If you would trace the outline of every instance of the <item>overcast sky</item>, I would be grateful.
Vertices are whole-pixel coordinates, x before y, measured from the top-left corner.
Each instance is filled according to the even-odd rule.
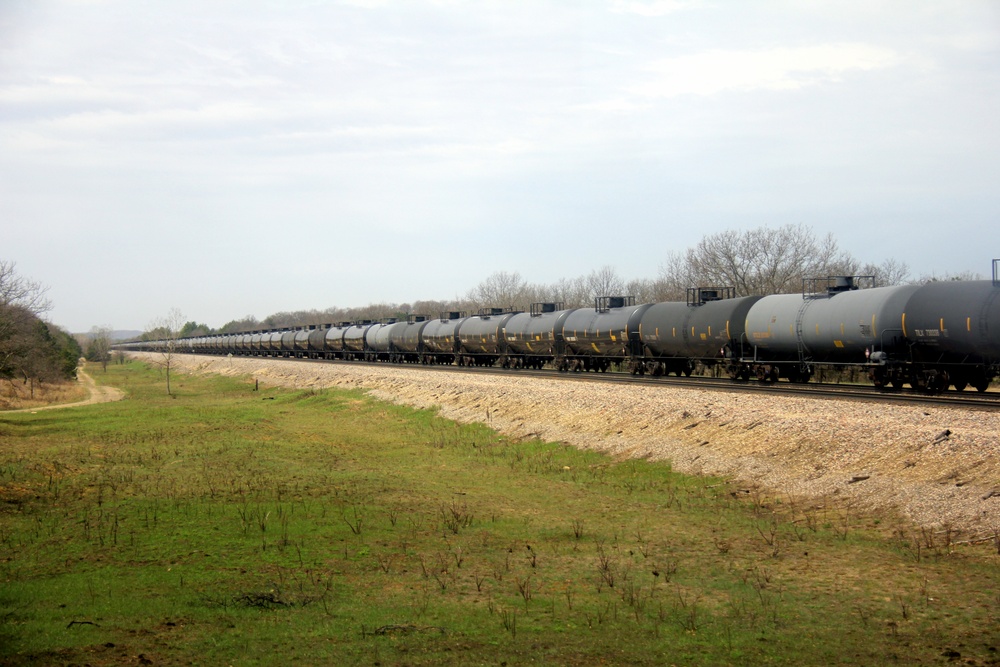
[[[20,273],[51,286],[51,321],[78,333],[97,325],[141,329],[173,308],[213,327],[249,314],[262,318],[277,311],[455,298],[496,271],[517,271],[529,282],[550,283],[612,264],[625,279],[654,278],[667,256],[719,231],[805,223],[865,263],[893,258],[909,265],[912,276],[972,271],[988,276],[1000,242],[1000,1],[611,1],[578,2],[507,1],[0,0],[0,259],[14,260]]]

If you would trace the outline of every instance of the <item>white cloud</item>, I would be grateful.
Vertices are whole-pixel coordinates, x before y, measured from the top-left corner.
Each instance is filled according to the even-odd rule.
[[[573,110],[577,112],[592,112],[618,114],[639,112],[649,110],[650,105],[645,103],[639,104],[633,101],[621,98],[613,98],[585,104],[577,105]]]
[[[701,3],[689,1],[685,2],[677,0],[655,0],[646,2],[634,0],[615,0],[611,6],[611,11],[617,13],[632,13],[648,17],[662,16],[694,7]]]
[[[883,250],[925,273],[955,269],[982,269],[961,240],[973,235],[996,248],[1000,127],[994,119],[1000,94],[998,13],[987,0],[938,7],[891,0],[845,11],[836,0],[740,2],[638,0],[568,3],[557,0],[357,0],[226,3],[109,1],[98,8],[74,0],[38,0],[0,18],[0,181],[5,253],[66,294],[57,301],[56,321],[84,331],[95,322],[141,325],[174,304],[214,325],[253,309],[261,316],[295,305],[362,304],[371,299],[403,300],[400,275],[416,299],[463,292],[494,269],[519,270],[530,280],[568,279],[612,260],[655,268],[665,254],[724,228],[810,220],[854,253],[870,247],[870,228],[900,241]],[[186,266],[200,265],[215,286],[139,300],[154,312],[132,313],[130,291],[162,283],[161,272],[137,262],[112,299],[100,304],[87,296],[100,293],[67,259],[82,254],[119,272],[121,256],[163,246],[164,227]],[[345,266],[374,247],[380,263],[356,289],[346,280],[286,281],[285,256],[309,266]],[[267,275],[274,301],[247,300],[229,314],[225,278],[244,274],[249,266]],[[640,232],[643,248],[636,254],[606,239],[626,239]]]
[[[629,88],[630,92],[649,97],[670,97],[682,95],[710,95],[725,91],[784,90],[797,89],[825,82],[837,82],[851,71],[864,71],[892,67],[901,61],[900,55],[889,49],[859,44],[827,44],[807,47],[781,48],[753,51],[737,51],[715,50],[656,61],[646,67],[653,75],[649,81]]]

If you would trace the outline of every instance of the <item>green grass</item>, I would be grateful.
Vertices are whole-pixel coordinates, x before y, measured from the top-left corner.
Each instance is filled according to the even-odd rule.
[[[428,412],[381,403],[353,391],[254,390],[250,381],[179,376],[174,399],[166,395],[161,374],[137,362],[93,374],[128,391],[127,401],[43,413],[0,415],[0,660],[5,664],[289,664],[674,664],[757,665],[997,664],[1000,577],[996,545],[958,547],[947,536],[913,530],[891,517],[860,517],[838,508],[743,490],[721,480],[681,476],[662,463],[619,461],[559,444],[505,439],[480,426],[459,426]]]

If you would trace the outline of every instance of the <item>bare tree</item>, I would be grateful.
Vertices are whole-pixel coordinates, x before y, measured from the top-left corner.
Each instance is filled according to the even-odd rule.
[[[807,226],[799,224],[785,226],[775,229],[764,227],[743,232],[732,230],[707,236],[683,255],[674,255],[661,270],[661,279],[669,292],[678,297],[690,286],[733,286],[740,295],[759,295],[792,292],[801,289],[803,278],[854,274],[857,270],[857,262],[847,254],[840,251],[832,234],[818,240]]]
[[[592,305],[592,301],[588,302],[589,298],[585,278],[579,277],[574,279],[562,279],[550,286],[546,292],[547,298],[538,300],[543,301],[562,302],[566,308],[577,308]]]
[[[16,263],[8,260],[0,260],[0,305],[14,305],[22,307],[37,316],[51,309],[51,303],[46,296],[49,287],[20,275],[16,271]]]
[[[626,283],[624,293],[631,296],[635,297],[636,303],[653,303],[658,301],[659,286],[658,281],[647,279],[635,279]]]
[[[894,259],[888,259],[880,264],[867,264],[857,272],[861,275],[870,275],[875,276],[876,285],[881,286],[893,286],[905,283],[909,275],[909,268],[905,262],[899,262]]]
[[[165,316],[153,321],[148,326],[149,331],[147,335],[150,339],[160,341],[158,352],[159,356],[158,365],[164,369],[166,378],[166,388],[167,394],[172,396],[170,381],[170,374],[175,354],[178,352],[180,332],[185,323],[185,317],[180,310],[174,307]]]
[[[941,275],[933,274],[922,274],[917,281],[919,283],[952,281],[975,281],[984,279],[982,274],[969,270],[956,273],[946,273]]]
[[[103,371],[106,372],[108,363],[111,356],[111,348],[112,342],[111,338],[112,330],[111,326],[94,326],[90,331],[86,357],[89,360],[101,363]]]
[[[613,266],[607,265],[593,271],[585,279],[588,294],[592,303],[597,297],[612,296],[622,296],[625,289],[625,284]]]
[[[505,307],[523,303],[528,285],[517,271],[512,273],[500,271],[492,274],[469,293],[468,299],[480,307],[487,306]]]

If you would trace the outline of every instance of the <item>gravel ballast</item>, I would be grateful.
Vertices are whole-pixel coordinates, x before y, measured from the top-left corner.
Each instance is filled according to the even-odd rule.
[[[303,363],[291,360],[174,355],[171,367],[182,372],[251,377],[264,385],[305,388],[363,388],[376,398],[419,408],[439,407],[441,416],[461,422],[481,422],[510,437],[535,437],[604,452],[616,457],[668,460],[679,472],[728,477],[750,488],[756,487],[791,497],[845,503],[861,511],[895,512],[920,526],[952,528],[987,537],[1000,527],[1000,413],[951,408],[907,406],[824,399],[764,396],[738,392],[671,388],[667,379],[662,386],[620,386],[598,383],[430,371],[417,367]]]

